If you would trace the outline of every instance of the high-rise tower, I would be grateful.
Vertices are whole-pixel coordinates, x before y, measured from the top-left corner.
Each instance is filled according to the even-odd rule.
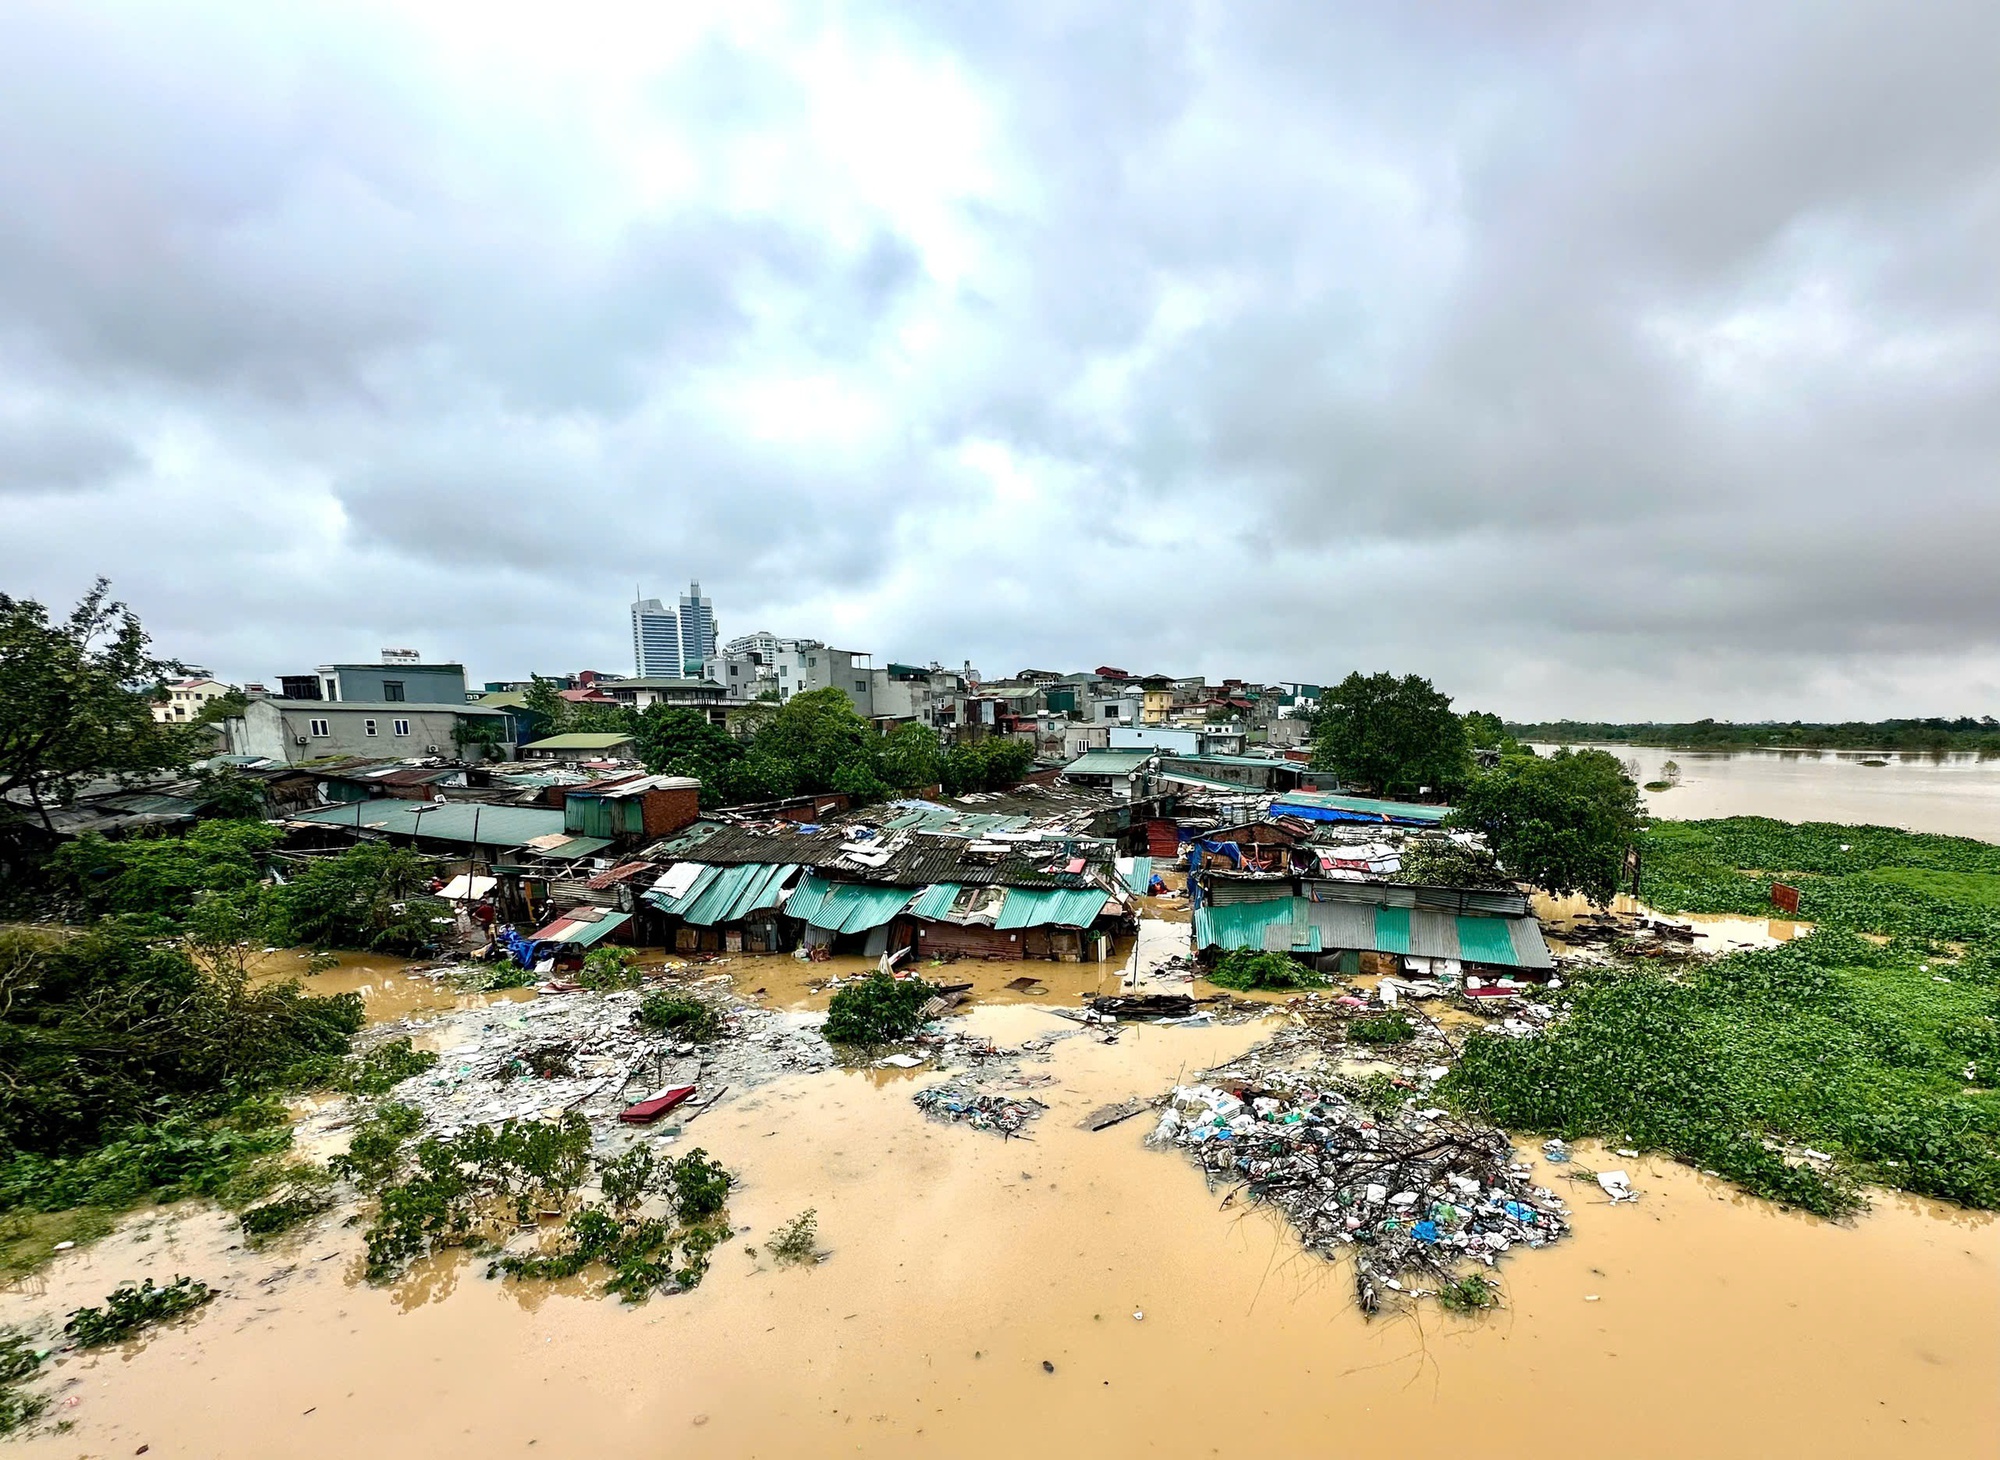
[[[680,639],[678,644],[683,674],[697,677],[702,673],[704,660],[717,653],[718,641],[712,601],[701,594],[699,581],[692,581],[688,591],[680,597],[678,614]]]
[[[639,677],[679,678],[686,673],[680,614],[657,599],[638,599],[631,606],[635,670]]]

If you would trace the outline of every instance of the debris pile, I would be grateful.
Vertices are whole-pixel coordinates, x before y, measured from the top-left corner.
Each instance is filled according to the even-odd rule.
[[[1365,1313],[1377,1311],[1383,1289],[1419,1296],[1407,1278],[1443,1285],[1469,1260],[1489,1266],[1516,1243],[1539,1248],[1567,1233],[1567,1209],[1553,1193],[1532,1183],[1529,1165],[1517,1161],[1505,1132],[1458,1121],[1439,1108],[1389,1108],[1360,1087],[1337,1082],[1317,1088],[1276,1075],[1268,1087],[1177,1086],[1150,1140],[1184,1147],[1214,1180],[1240,1181],[1255,1198],[1282,1208],[1309,1248],[1327,1254],[1352,1247],[1356,1298]]]
[[[1034,1098],[1016,1098],[988,1092],[980,1092],[961,1084],[952,1082],[920,1090],[912,1100],[930,1118],[949,1123],[965,1123],[975,1129],[994,1131],[1009,1137],[1019,1135],[1024,1127],[1049,1107]]]

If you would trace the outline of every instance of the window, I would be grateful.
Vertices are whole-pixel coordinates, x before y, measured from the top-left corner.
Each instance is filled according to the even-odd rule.
[[[855,690],[859,693],[865,693],[867,689],[867,682],[864,680],[855,680]]]
[[[410,722],[406,719],[394,719],[392,723],[392,732],[395,736],[406,738],[410,735]]]
[[[314,718],[309,721],[309,732],[311,736],[318,738],[326,738],[330,734],[328,720],[320,718]]]
[[[385,680],[382,685],[383,691],[383,698],[385,702],[404,702],[406,698],[405,691],[405,681],[389,681]]]
[[[363,720],[363,727],[364,735],[371,737],[376,736],[378,732],[378,721],[372,718]]]

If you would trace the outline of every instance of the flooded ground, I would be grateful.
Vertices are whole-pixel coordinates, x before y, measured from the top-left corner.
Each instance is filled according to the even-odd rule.
[[[0,1298],[0,1321],[95,1301],[119,1278],[187,1272],[228,1289],[198,1322],[95,1357],[65,1360],[55,1377],[56,1414],[75,1428],[19,1442],[22,1456],[375,1456],[385,1460],[446,1455],[1005,1456],[1029,1447],[1108,1455],[1964,1455],[1989,1453],[2000,1426],[2000,1228],[1936,1205],[1888,1196],[1850,1227],[1782,1213],[1670,1163],[1622,1159],[1643,1199],[1614,1209],[1574,1190],[1575,1238],[1504,1262],[1505,1312],[1458,1320],[1433,1309],[1364,1324],[1341,1271],[1300,1253],[1288,1230],[1258,1212],[1226,1207],[1179,1154],[1144,1147],[1145,1117],[1091,1135],[1075,1126],[1082,1113],[1235,1054],[1264,1032],[1256,1027],[1124,1029],[1115,1046],[1072,1037],[1053,1050],[1048,1112],[1022,1141],[926,1122],[906,1099],[910,1086],[837,1071],[785,1081],[718,1109],[690,1133],[743,1178],[729,1210],[744,1231],[695,1293],[638,1307],[485,1280],[477,1264],[445,1259],[389,1290],[359,1285],[354,1231],[316,1232],[299,1248],[248,1255],[220,1216],[200,1208],[151,1217]],[[816,1269],[774,1269],[744,1252],[804,1206],[816,1207],[828,1260]],[[1021,1006],[973,1011],[973,1025],[1010,1041],[1065,1022]]]
[[[301,950],[277,950],[261,956],[252,966],[252,978],[296,978],[308,992],[319,995],[359,993],[370,1024],[387,1023],[434,1011],[473,1008],[500,1001],[523,1001],[536,997],[532,988],[475,993],[463,992],[447,978],[421,976],[435,965],[384,955],[349,953],[330,955],[335,966],[311,972],[312,956]]]
[[[1692,927],[1696,933],[1692,947],[1698,952],[1717,954],[1772,947],[1804,935],[1812,929],[1813,923],[1796,919],[1755,917],[1724,914],[1660,913],[1632,896],[1621,894],[1614,898],[1609,910],[1623,916],[1648,918]],[[1531,899],[1533,912],[1542,921],[1545,935],[1557,953],[1569,946],[1563,934],[1573,925],[1599,911],[1582,894],[1557,899],[1538,892]]]
[[[2000,759],[1982,759],[1967,752],[1941,755],[1839,751],[1677,751],[1607,744],[1601,748],[1637,766],[1640,784],[1661,779],[1663,763],[1671,759],[1680,767],[1680,784],[1670,791],[1641,793],[1650,813],[1662,817],[1690,820],[1752,814],[1794,821],[1825,821],[1893,826],[1911,830],[2000,841]]]

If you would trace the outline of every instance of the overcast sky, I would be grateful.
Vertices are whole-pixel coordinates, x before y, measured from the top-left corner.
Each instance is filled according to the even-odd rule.
[[[407,645],[488,678],[630,664],[629,600],[702,580],[726,635],[768,627],[902,660],[1326,680],[1358,668],[1424,672],[1461,702],[1521,717],[1835,717],[2000,710],[2000,4],[1964,3],[1490,3],[724,4],[104,4],[0,2],[0,589],[66,605],[102,572],[171,652],[241,681]]]

